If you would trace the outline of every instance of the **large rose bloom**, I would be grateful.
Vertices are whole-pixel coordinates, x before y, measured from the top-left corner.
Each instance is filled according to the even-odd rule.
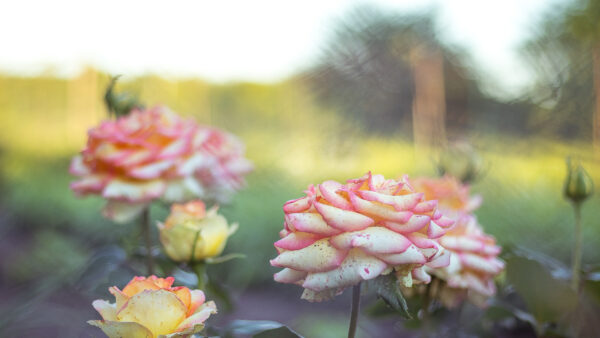
[[[73,158],[69,171],[80,179],[71,184],[71,188],[79,195],[94,194],[100,195],[108,200],[104,212],[104,216],[119,222],[125,222],[135,217],[155,199],[162,199],[168,202],[182,202],[196,198],[225,202],[231,197],[232,193],[244,184],[244,175],[252,169],[251,164],[244,157],[244,146],[236,137],[219,129],[197,125],[193,120],[182,118],[164,107],[158,107],[148,110],[134,110],[129,115],[113,120],[109,120],[90,130],[87,145],[80,155]]]
[[[454,178],[448,176],[438,179],[418,179],[413,182],[416,188],[425,192],[426,198],[436,198],[440,206],[456,219],[456,226],[446,233],[444,237],[438,239],[439,243],[451,253],[450,264],[446,267],[432,269],[428,267],[427,271],[444,281],[436,292],[439,299],[448,307],[456,306],[465,298],[480,306],[484,306],[488,298],[494,295],[496,291],[493,279],[504,269],[504,263],[497,258],[501,250],[492,236],[485,234],[472,212],[480,203],[481,199],[477,197],[470,197],[468,186],[463,185]]]
[[[162,278],[152,277],[134,277],[122,291],[117,286],[109,288],[109,292],[115,297],[116,303],[110,303],[104,300],[95,300],[92,304],[104,320],[94,320],[87,322],[102,329],[109,338],[132,337],[187,337],[202,330],[206,319],[212,314],[216,313],[216,307],[213,301],[205,302],[204,293],[200,290],[191,290],[185,287],[172,287],[174,277]]]
[[[315,188],[312,184],[305,192],[307,196],[285,203],[283,208],[285,215],[284,229],[280,233],[281,239],[274,244],[280,254],[271,261],[271,265],[284,268],[273,276],[277,282],[301,284],[305,289],[302,298],[312,301],[319,301],[332,298],[345,288],[381,275],[395,272],[401,283],[409,287],[414,281],[428,283],[431,277],[425,273],[422,266],[440,267],[448,264],[450,258],[434,238],[440,237],[455,223],[436,210],[437,201],[425,199],[423,193],[416,192],[410,185],[405,177],[400,180],[387,180],[381,175],[368,174],[358,179],[350,180],[345,184],[327,180]]]

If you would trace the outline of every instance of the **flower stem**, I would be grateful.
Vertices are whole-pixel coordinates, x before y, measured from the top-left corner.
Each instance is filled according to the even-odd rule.
[[[198,288],[204,291],[208,283],[208,277],[206,273],[206,264],[202,261],[196,261],[192,263],[192,268],[195,273],[196,273],[198,280]]]
[[[147,267],[148,275],[154,275],[154,267],[153,269],[154,264],[152,254],[152,243],[150,233],[150,210],[147,206],[142,213],[140,225],[145,242],[146,250],[146,263]]]
[[[358,318],[359,309],[360,305],[360,292],[361,284],[360,281],[357,285],[353,286],[352,301],[351,313],[350,324],[348,334],[348,338],[354,338],[355,336]]]
[[[430,315],[430,306],[431,304],[433,283],[435,283],[435,276],[431,276],[432,279],[428,285],[426,286],[422,301],[422,321],[424,329],[423,330],[423,337],[429,337]]]
[[[582,249],[583,235],[581,221],[581,203],[575,203],[573,204],[575,219],[575,243],[572,255],[573,255],[572,274],[572,288],[578,292],[582,257]]]

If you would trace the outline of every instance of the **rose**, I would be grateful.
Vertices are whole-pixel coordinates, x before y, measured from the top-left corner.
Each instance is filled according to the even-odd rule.
[[[119,222],[129,221],[142,212],[153,200],[160,199],[170,202],[183,202],[196,198],[225,202],[231,197],[232,193],[244,185],[244,177],[251,169],[251,165],[244,157],[244,148],[242,143],[232,135],[218,129],[198,125],[192,120],[184,119],[164,107],[158,107],[148,110],[134,110],[129,115],[113,120],[109,120],[90,130],[87,145],[80,155],[73,158],[69,171],[80,178],[70,185],[77,195],[98,194],[109,201],[103,211],[106,217]]]
[[[445,281],[440,294],[440,298],[445,305],[452,307],[458,304],[465,296],[473,303],[481,307],[485,306],[488,299],[496,293],[494,279],[504,268],[504,262],[497,258],[502,248],[497,246],[494,238],[484,233],[474,216],[462,219],[454,228],[438,241],[451,253],[450,266],[436,269],[428,269],[428,272],[440,278]]]
[[[227,241],[228,236],[234,233],[237,228],[237,223],[229,226],[226,219],[221,215],[217,214],[217,208],[215,207],[206,212],[204,203],[200,201],[193,201],[185,204],[176,204],[172,205],[170,214],[164,224],[158,223],[160,235],[160,240],[167,255],[173,260],[178,262],[189,261],[193,260],[198,261],[208,258],[217,256],[222,253]]]
[[[385,180],[383,176],[369,173],[358,179],[350,180],[345,184],[327,180],[316,187],[310,185],[304,197],[286,202],[283,208],[285,215],[284,229],[280,233],[281,239],[274,244],[280,254],[271,261],[271,265],[284,268],[273,277],[278,282],[299,284],[305,288],[302,298],[313,302],[331,298],[347,287],[394,271],[399,280],[406,286],[412,285],[413,280],[428,283],[430,278],[423,269],[424,265],[437,267],[447,265],[449,257],[438,243],[432,239],[441,236],[455,223],[436,210],[437,202],[424,199],[423,194],[415,191],[404,176],[401,180]]]
[[[417,178],[412,181],[415,188],[419,191],[424,193],[427,199],[433,199],[437,200],[439,209],[443,211],[445,216],[458,220],[462,216],[470,214],[481,205],[482,199],[479,195],[471,196],[469,186],[461,183],[458,179],[452,176],[447,175],[441,178]]]
[[[185,287],[172,287],[174,277],[162,278],[152,277],[134,277],[121,292],[116,286],[109,288],[109,292],[115,297],[116,303],[110,303],[104,300],[95,300],[92,304],[104,320],[92,320],[87,322],[102,329],[109,338],[126,337],[187,337],[202,330],[206,319],[212,314],[217,312],[216,306],[213,301],[205,302],[204,293],[200,290],[191,290]]]
[[[488,298],[494,295],[496,290],[493,278],[503,270],[505,264],[497,258],[501,250],[493,237],[485,234],[472,212],[482,203],[479,196],[471,197],[469,187],[460,183],[456,178],[446,176],[438,179],[426,178],[417,179],[413,182],[416,189],[425,193],[425,197],[438,200],[440,208],[446,211],[445,213],[456,220],[456,225],[442,237],[438,239],[439,243],[451,253],[450,263],[447,267],[435,268],[427,268],[427,272],[434,275],[443,281],[434,293],[446,306],[453,307],[457,305],[465,298],[477,305],[484,307]]]

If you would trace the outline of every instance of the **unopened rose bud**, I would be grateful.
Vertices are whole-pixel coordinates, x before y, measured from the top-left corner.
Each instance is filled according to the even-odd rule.
[[[441,153],[437,166],[440,175],[449,175],[455,177],[464,183],[469,183],[475,181],[482,170],[483,162],[480,156],[470,144],[462,142],[460,143],[456,143],[450,146]]]
[[[114,89],[116,82],[120,76],[116,76],[111,78],[111,79],[105,93],[104,100],[110,115],[114,115],[116,117],[124,116],[127,115],[136,108],[143,108],[143,106],[135,96],[129,93],[115,93]]]
[[[567,175],[564,187],[564,195],[574,203],[579,203],[581,202],[593,194],[593,182],[590,176],[582,166],[578,162],[574,167],[572,164],[570,159],[567,159]]]
[[[237,228],[237,224],[228,225],[227,221],[223,216],[218,214],[216,208],[212,208],[206,212],[204,203],[200,201],[194,201],[184,204],[174,204],[170,214],[164,224],[159,223],[160,240],[167,255],[173,260],[179,262],[186,262],[191,260],[198,261],[217,256],[221,254],[226,244],[227,239]]]

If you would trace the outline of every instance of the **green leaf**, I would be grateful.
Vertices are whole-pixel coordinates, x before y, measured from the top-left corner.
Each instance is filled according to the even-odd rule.
[[[229,254],[217,257],[210,258],[206,258],[205,261],[208,264],[218,264],[226,262],[230,260],[238,258],[242,258],[243,259],[247,257],[245,254],[239,253],[231,253]]]
[[[382,275],[373,280],[372,283],[375,287],[378,296],[389,306],[398,312],[404,319],[412,319],[412,317],[408,310],[407,302],[402,294],[398,284],[397,277],[393,274],[389,274],[387,275]]]
[[[303,337],[286,326],[278,322],[263,320],[235,320],[229,324],[224,335],[225,336],[231,335],[235,337],[242,336],[252,335],[252,337],[263,338],[301,338]]]
[[[549,271],[540,263],[532,259],[518,256],[513,256],[507,260],[507,279],[515,288],[526,304],[529,312],[533,314],[536,319],[541,322],[555,322],[562,318],[568,313],[574,310],[577,304],[577,294],[570,287],[567,281],[563,280],[555,279]]]
[[[253,337],[258,338],[294,338],[303,337],[298,334],[289,328],[285,326],[284,326],[277,328],[264,331],[253,336]]]
[[[584,292],[587,297],[589,300],[593,300],[596,304],[600,305],[600,280],[592,279],[586,279],[584,282]]]

